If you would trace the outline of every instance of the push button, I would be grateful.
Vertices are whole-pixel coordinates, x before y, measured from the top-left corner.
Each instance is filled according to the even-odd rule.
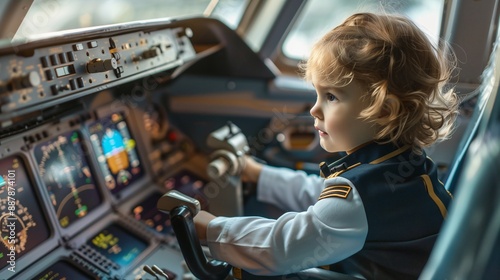
[[[66,55],[69,62],[71,62],[75,61],[75,56],[73,52],[72,51],[68,51],[67,53],[66,51]]]
[[[90,48],[96,48],[98,45],[97,41],[91,41],[87,43],[89,49]]]
[[[78,88],[80,88],[84,87],[84,81],[82,77],[80,77],[76,79],[77,84]]]
[[[44,56],[40,58],[41,63],[43,68],[45,68],[49,66],[49,61],[47,57],[45,56]]]
[[[58,96],[59,90],[57,85],[53,85],[50,87],[52,94],[52,95],[56,96],[57,94]]]
[[[60,63],[64,64],[64,63],[68,62],[67,61],[66,57],[64,53],[60,53],[59,55],[59,59]]]
[[[49,69],[45,70],[46,81],[47,80],[49,81],[54,79],[54,77],[53,73],[51,69]]]
[[[54,66],[58,65],[58,56],[55,54],[51,55],[50,56],[51,65]]]
[[[74,44],[73,46],[73,50],[75,51],[79,51],[84,49],[84,48],[82,43],[77,43],[79,44]]]

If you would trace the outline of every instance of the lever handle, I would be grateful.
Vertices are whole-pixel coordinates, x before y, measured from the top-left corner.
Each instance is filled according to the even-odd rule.
[[[177,191],[172,190],[161,197],[157,204],[157,208],[161,211],[169,213],[172,227],[178,241],[181,251],[192,274],[201,279],[213,280],[224,279],[229,273],[231,266],[225,262],[214,260],[208,261],[204,254],[195,229],[193,218],[200,210],[200,205],[198,201]]]
[[[179,206],[185,206],[189,208],[192,213],[193,217],[197,215],[201,209],[200,203],[199,201],[180,192],[175,190],[171,190],[166,193],[158,200],[157,205],[157,209],[168,214],[170,211]]]

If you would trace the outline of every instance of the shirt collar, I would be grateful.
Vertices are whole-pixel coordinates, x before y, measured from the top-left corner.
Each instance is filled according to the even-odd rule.
[[[320,163],[320,168],[322,177],[327,177],[331,175],[337,175],[345,171],[353,168],[362,164],[377,164],[396,156],[406,151],[411,148],[409,145],[399,147],[392,143],[381,144],[373,141],[361,145],[349,151],[347,155],[329,164],[324,162]]]

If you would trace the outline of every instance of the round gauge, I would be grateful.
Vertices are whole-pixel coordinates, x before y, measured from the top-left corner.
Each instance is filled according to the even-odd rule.
[[[0,245],[0,256],[12,256],[14,253],[16,258],[20,257],[42,243],[50,237],[50,232],[37,198],[22,160],[19,156],[11,156],[0,160],[0,230],[1,240],[3,245]],[[7,262],[0,262],[0,269],[7,265]]]
[[[28,209],[21,204],[19,200],[15,200],[15,208],[16,210],[14,215],[11,215],[9,211],[2,211],[2,215],[0,217],[0,221],[1,233],[2,237],[9,237],[7,238],[1,238],[2,242],[7,249],[14,247],[17,254],[18,254],[26,250],[26,246],[28,239],[28,230],[37,226],[32,216],[28,211]],[[0,199],[0,209],[7,209],[9,205],[7,197],[4,199]],[[12,230],[16,231],[15,235],[10,234]]]

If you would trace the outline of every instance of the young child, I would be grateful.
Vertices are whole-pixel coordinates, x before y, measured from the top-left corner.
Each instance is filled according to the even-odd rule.
[[[194,220],[199,237],[206,241],[213,257],[257,275],[271,275],[286,274],[313,267],[326,266],[333,270],[370,279],[400,279],[417,278],[426,262],[446,214],[451,197],[437,177],[436,166],[422,148],[448,136],[457,114],[457,97],[453,91],[443,92],[443,87],[450,77],[452,68],[447,57],[451,54],[434,47],[424,34],[408,19],[394,15],[380,15],[362,13],[351,16],[343,23],[329,32],[315,44],[308,60],[302,66],[307,80],[312,82],[317,92],[317,100],[310,112],[315,120],[314,125],[319,134],[321,146],[328,152],[346,151],[347,155],[334,163],[320,165],[324,178],[286,169],[264,166],[248,157],[242,176],[258,184],[257,196],[260,201],[271,203],[288,211],[276,220],[258,217],[217,217],[202,211]]]

